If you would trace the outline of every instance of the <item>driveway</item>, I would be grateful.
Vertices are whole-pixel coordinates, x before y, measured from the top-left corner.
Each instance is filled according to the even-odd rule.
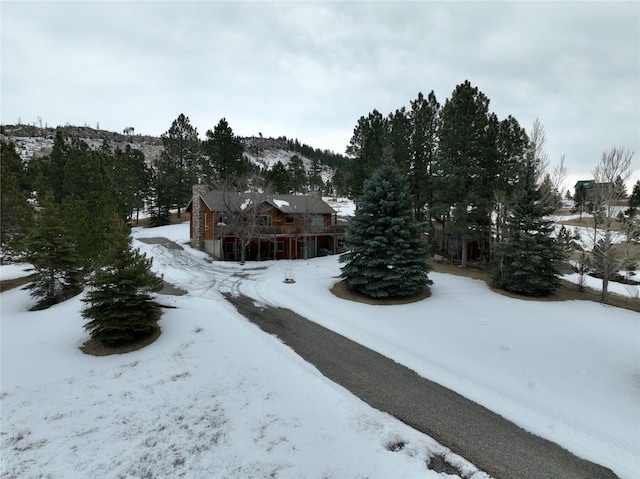
[[[272,307],[258,307],[250,297],[226,293],[224,297],[236,307],[239,312],[266,332],[274,335],[331,380],[344,387],[373,407],[390,414],[414,428],[430,436],[496,479],[612,479],[617,477],[611,470],[577,457],[554,443],[531,434],[500,416],[448,389],[419,376],[414,372],[382,355],[308,320],[288,309]]]

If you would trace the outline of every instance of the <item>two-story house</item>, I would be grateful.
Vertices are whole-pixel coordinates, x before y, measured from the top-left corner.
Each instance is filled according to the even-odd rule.
[[[277,259],[300,259],[336,253],[343,241],[344,229],[337,226],[336,211],[319,197],[309,196],[266,194],[257,192],[245,193],[233,191],[210,190],[204,185],[194,185],[193,197],[186,210],[190,213],[190,234],[192,246],[205,251],[216,259],[235,261]]]

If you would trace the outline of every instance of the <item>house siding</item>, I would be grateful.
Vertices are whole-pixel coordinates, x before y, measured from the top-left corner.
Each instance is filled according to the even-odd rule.
[[[298,210],[303,212],[282,211],[271,204],[265,204],[265,209],[259,213],[271,219],[264,225],[256,226],[245,256],[247,260],[288,259],[297,259],[313,257],[320,254],[335,253],[338,243],[342,238],[342,233],[338,232],[334,224],[335,215],[327,212],[317,213],[309,212],[310,208],[301,207],[298,203]],[[240,241],[232,226],[221,224],[223,216],[235,213],[223,211],[213,211],[203,199],[205,192],[201,189],[194,188],[194,196],[190,205],[190,230],[192,246],[205,252],[214,258],[235,261],[240,260]],[[325,203],[319,206],[324,210],[333,211]],[[292,201],[300,201],[300,197],[295,197]],[[312,207],[319,208],[317,203]]]

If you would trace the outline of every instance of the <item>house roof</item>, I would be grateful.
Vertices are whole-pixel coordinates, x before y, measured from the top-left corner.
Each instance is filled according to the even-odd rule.
[[[597,183],[593,180],[579,180],[574,187],[576,189],[581,187],[586,189],[603,190],[614,187],[614,183],[604,182],[606,183]]]
[[[262,203],[266,203],[286,214],[333,214],[337,212],[320,198],[315,196],[287,195],[270,194],[266,195],[260,195],[256,198],[255,194],[247,193],[212,190],[200,196],[204,202],[211,211],[222,212],[239,212],[245,209],[256,199]]]
[[[594,183],[594,180],[580,180],[575,184],[574,188],[584,188],[589,189],[587,188],[592,188]]]

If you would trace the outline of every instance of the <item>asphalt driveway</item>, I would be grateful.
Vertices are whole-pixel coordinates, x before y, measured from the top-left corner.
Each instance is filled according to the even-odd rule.
[[[408,425],[430,436],[496,479],[613,479],[617,477],[611,470],[577,457],[554,443],[534,435],[489,410],[438,384],[421,377],[411,370],[382,355],[308,320],[288,309],[271,307],[257,307],[251,298],[226,294],[226,299],[232,303],[242,315],[268,333],[276,336],[304,359],[315,366],[323,375],[344,387],[373,407],[391,414]]]

